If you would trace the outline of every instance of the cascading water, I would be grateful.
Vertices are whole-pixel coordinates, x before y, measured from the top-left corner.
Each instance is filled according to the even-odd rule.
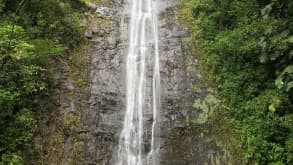
[[[158,155],[159,144],[156,139],[155,136],[159,130],[158,123],[159,119],[160,99],[160,85],[159,56],[158,39],[156,0],[129,0],[130,8],[129,48],[127,58],[127,102],[123,128],[120,137],[119,143],[117,165],[133,165],[152,164],[156,164],[156,162]],[[152,103],[150,107],[152,114],[152,123],[150,127],[151,136],[149,140],[150,150],[146,151],[144,148],[144,138],[146,137],[144,134],[145,125],[144,116],[146,109],[147,100]],[[147,74],[151,69],[151,92],[145,92],[148,90],[146,86],[149,79]]]

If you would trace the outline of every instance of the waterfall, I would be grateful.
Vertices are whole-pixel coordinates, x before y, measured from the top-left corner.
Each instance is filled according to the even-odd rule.
[[[132,165],[155,164],[158,156],[159,143],[157,141],[155,137],[159,130],[158,122],[159,120],[160,98],[160,74],[159,59],[158,36],[158,27],[157,23],[158,19],[155,0],[129,0],[130,8],[129,41],[129,45],[127,59],[127,87],[126,110],[123,127],[120,136],[120,140],[119,140],[117,165]],[[146,110],[147,97],[151,105],[150,107],[152,114],[152,123],[149,129],[151,133],[150,139],[147,139],[150,147],[149,151],[144,150],[144,141],[146,136],[144,135],[145,125],[144,115]],[[146,84],[148,80],[147,74],[151,69],[151,91],[147,93],[147,89]]]

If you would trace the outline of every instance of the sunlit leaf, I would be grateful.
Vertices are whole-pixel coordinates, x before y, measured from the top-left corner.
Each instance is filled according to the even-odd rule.
[[[290,82],[286,84],[287,88],[286,86],[286,91],[289,92],[293,87],[293,81]]]

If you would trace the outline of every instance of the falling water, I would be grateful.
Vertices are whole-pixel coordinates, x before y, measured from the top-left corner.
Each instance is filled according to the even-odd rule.
[[[117,165],[133,165],[152,164],[156,164],[156,160],[158,156],[158,142],[156,142],[155,135],[158,131],[160,96],[160,84],[159,61],[158,39],[157,20],[156,0],[129,0],[130,8],[129,7],[130,13],[129,48],[127,58],[127,99],[126,112],[122,131],[120,137],[119,144]],[[149,139],[150,151],[145,151],[144,146],[144,129],[147,129],[144,120],[144,115],[146,110],[147,98],[151,98],[151,104],[150,108],[152,113],[152,122],[150,130],[151,134],[151,139]],[[146,85],[149,79],[147,75],[150,69],[151,71],[151,92],[146,93],[147,89]]]

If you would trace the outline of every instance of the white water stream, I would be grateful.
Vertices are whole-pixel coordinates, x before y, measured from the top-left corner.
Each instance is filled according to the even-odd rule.
[[[130,8],[129,45],[127,59],[127,101],[126,110],[123,127],[120,137],[118,151],[118,159],[116,163],[118,165],[132,165],[155,164],[158,156],[158,143],[156,140],[155,136],[159,130],[158,128],[160,99],[160,76],[158,38],[158,27],[157,23],[158,19],[157,4],[156,0],[129,0]],[[146,128],[144,120],[147,102],[146,98],[151,97],[150,101],[152,114],[152,122],[150,130],[151,134],[150,139],[146,140],[149,144],[150,148],[149,151],[144,150],[146,136],[144,134]],[[151,92],[146,92],[147,77],[147,73],[149,70],[148,66],[151,66],[152,75]]]

